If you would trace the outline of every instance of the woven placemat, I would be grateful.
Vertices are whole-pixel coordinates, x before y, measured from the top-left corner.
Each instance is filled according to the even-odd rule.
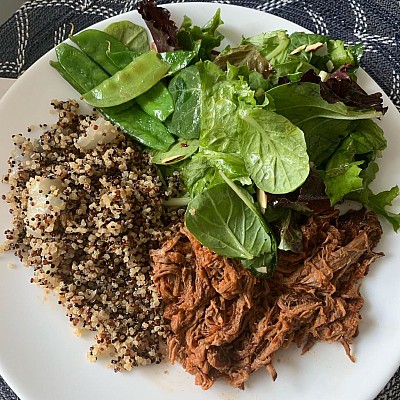
[[[333,2],[322,0],[270,0],[266,1],[248,0],[223,0],[219,2],[249,7],[276,15],[298,24],[316,33],[330,35],[349,44],[362,42],[364,46],[364,54],[361,65],[391,99],[400,110],[400,2],[392,0],[337,0]],[[104,19],[136,9],[136,0],[29,0],[4,24],[0,28],[0,77],[17,78],[40,57],[56,45],[67,38],[72,23],[76,32]],[[400,400],[400,369],[394,376],[375,400]],[[0,400],[18,400],[18,398],[0,376]],[[161,3],[172,3],[175,1],[165,0]]]

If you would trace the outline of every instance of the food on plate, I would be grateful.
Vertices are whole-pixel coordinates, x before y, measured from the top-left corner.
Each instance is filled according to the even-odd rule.
[[[159,249],[151,251],[154,273],[153,279],[165,305],[164,316],[171,324],[171,333],[167,336],[170,359],[181,363],[187,371],[194,375],[196,384],[207,390],[218,378],[225,377],[232,386],[243,388],[251,373],[264,366],[275,380],[277,374],[272,361],[278,350],[287,348],[292,342],[307,352],[316,341],[339,342],[343,345],[349,357],[353,360],[349,347],[357,333],[364,301],[359,291],[360,281],[368,272],[370,264],[382,254],[372,251],[380,239],[382,231],[376,215],[363,209],[340,216],[337,211],[310,217],[302,227],[304,251],[300,254],[282,252],[277,270],[273,278],[267,279],[255,277],[235,260],[219,256],[200,244],[185,227]]]
[[[166,186],[160,181],[156,167],[150,164],[148,155],[140,151],[138,147],[115,127],[99,115],[85,116],[78,114],[78,102],[69,101],[52,103],[59,114],[57,124],[47,127],[36,141],[20,135],[14,135],[15,150],[9,161],[10,168],[5,178],[11,188],[5,199],[10,205],[13,217],[13,228],[6,231],[7,240],[1,251],[13,250],[26,266],[33,267],[32,282],[55,291],[77,333],[87,330],[95,332],[94,342],[87,356],[92,360],[111,354],[111,363],[116,371],[131,370],[133,366],[162,361],[163,353],[162,343],[168,330],[163,316],[162,307],[151,277],[149,251],[158,247],[178,229],[173,226],[180,221],[179,211],[171,211],[162,206],[162,199],[177,192],[180,181],[170,179]]]
[[[381,93],[368,94],[358,85],[356,74],[362,53],[362,45],[348,46],[327,36],[280,30],[243,38],[239,45],[222,47],[220,10],[202,28],[186,16],[178,29],[167,10],[150,1],[139,2],[138,9],[154,39],[150,45],[144,28],[129,21],[113,22],[103,31],[91,29],[70,36],[72,44],[62,43],[55,49],[56,59],[49,63],[81,96],[81,100],[97,108],[92,116],[79,116],[75,100],[53,103],[60,114],[59,122],[33,142],[18,135],[7,178],[12,186],[7,198],[13,209],[14,228],[8,232],[5,250],[11,249],[34,270],[33,282],[56,289],[74,326],[96,331],[96,343],[89,352],[92,359],[107,351],[114,351],[113,362],[116,371],[161,360],[163,344],[167,343],[171,362],[179,361],[205,390],[219,378],[226,378],[234,387],[242,388],[252,372],[264,366],[275,380],[274,354],[294,343],[306,351],[317,341],[340,342],[353,361],[350,346],[357,334],[363,300],[358,288],[371,263],[383,254],[374,251],[382,234],[377,214],[387,219],[396,231],[400,228],[400,215],[388,210],[399,193],[398,187],[376,194],[369,188],[378,171],[376,160],[387,145],[384,135],[376,120],[386,113]],[[340,215],[335,206],[348,199],[357,202],[359,210]]]

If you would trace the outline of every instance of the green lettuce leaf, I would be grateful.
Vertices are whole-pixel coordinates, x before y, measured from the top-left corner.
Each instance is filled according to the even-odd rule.
[[[320,94],[320,89],[318,84],[306,82],[297,82],[274,87],[266,93],[273,98],[273,103],[275,111],[287,118],[304,132],[309,156],[311,161],[313,161],[317,167],[330,158],[342,140],[352,132],[354,125],[352,121],[371,119],[382,116],[382,113],[372,109],[363,110],[358,108],[346,106],[341,102],[329,103],[323,99]]]
[[[262,55],[268,62],[274,66],[283,62],[287,59],[290,42],[290,39],[286,31],[282,30],[272,31],[273,32],[264,33],[251,37],[242,39],[242,44],[252,44],[256,46],[259,50]]]
[[[357,124],[354,130],[343,141],[328,162],[325,170],[324,179],[327,194],[330,198],[332,205],[342,199],[346,194],[363,188],[363,180],[360,176],[361,171],[367,166],[369,162],[375,159],[378,154],[386,148],[386,141],[384,137],[382,129],[372,120],[357,121]]]
[[[400,192],[399,188],[397,185],[386,191],[383,191],[377,194],[373,193],[369,186],[375,178],[379,168],[375,162],[371,162],[366,169],[362,171],[361,176],[363,179],[363,188],[358,191],[349,193],[346,198],[350,200],[357,201],[363,204],[368,208],[372,210],[377,214],[383,216],[393,227],[396,232],[400,229],[400,214],[393,213],[386,207],[390,207],[395,199],[399,196]]]
[[[200,47],[198,50],[198,58],[201,60],[212,60],[212,50],[220,45],[224,37],[217,29],[223,24],[223,22],[220,16],[220,9],[218,9],[214,16],[203,27],[193,26],[192,21],[188,16],[184,16],[182,24],[177,34],[178,43],[183,50],[194,50],[196,46],[196,42],[201,41]]]

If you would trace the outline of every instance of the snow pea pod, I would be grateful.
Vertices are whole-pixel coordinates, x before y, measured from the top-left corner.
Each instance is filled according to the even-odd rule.
[[[58,61],[65,71],[67,71],[71,77],[73,79],[81,86],[81,91],[77,88],[68,80],[70,84],[82,94],[90,90],[108,78],[109,76],[105,71],[94,62],[84,53],[75,47],[62,42],[59,46],[57,46],[55,50]]]
[[[157,118],[161,121],[165,121],[168,116],[174,111],[174,103],[171,95],[169,91],[165,85],[160,81],[146,92],[136,98],[137,104],[148,114]]]
[[[170,68],[167,74],[169,76],[174,74],[189,65],[192,60],[197,56],[197,50],[189,51],[179,50],[174,51],[159,53],[160,58],[169,64],[170,64]],[[132,61],[136,58],[143,53],[140,53],[132,51],[113,52],[109,51],[107,55],[112,62],[118,67],[122,69],[128,65]]]
[[[114,124],[119,126],[125,133],[133,139],[146,146],[158,150],[167,150],[174,141],[173,137],[159,120],[146,114],[135,105],[133,100],[118,106],[106,108],[100,108],[99,111]],[[51,60],[50,65],[56,69],[64,79],[74,87],[78,92],[82,94],[102,82],[103,78],[107,79],[108,75],[92,60],[85,54],[78,49],[67,44],[61,44],[56,48],[57,62]]]
[[[101,109],[104,116],[115,125],[121,127],[129,137],[142,144],[153,149],[166,151],[175,141],[174,137],[167,131],[163,123],[156,118],[152,117],[142,110],[136,105],[134,105],[127,110],[118,111],[115,107],[105,108]]]
[[[86,91],[62,66],[59,61],[50,60],[50,64],[74,89],[80,93],[84,93]]]
[[[126,46],[113,36],[105,32],[94,29],[88,29],[75,35],[71,35],[70,38],[74,43],[76,43],[81,50],[111,75],[115,74],[120,68],[113,63],[107,53],[131,51]]]
[[[108,51],[107,54],[108,57],[114,64],[117,68],[122,69],[124,68],[136,58],[142,54],[137,52],[130,51],[114,52]]]
[[[135,98],[144,93],[152,87],[163,78],[171,66],[159,58],[156,52],[149,51],[136,58],[123,69],[119,71],[109,78],[105,80],[82,96],[85,101],[91,105],[97,107],[108,107],[121,104]]]

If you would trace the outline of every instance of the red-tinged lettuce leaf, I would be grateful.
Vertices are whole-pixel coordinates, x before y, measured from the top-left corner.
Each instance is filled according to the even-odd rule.
[[[314,70],[309,70],[302,76],[301,81],[304,82],[319,83],[321,97],[328,102],[331,103],[343,102],[345,105],[362,109],[374,109],[383,114],[387,111],[387,107],[383,107],[382,93],[379,92],[371,94],[366,93],[351,76],[348,72],[350,65],[344,65],[331,74],[329,78],[323,82],[320,77],[316,74]]]
[[[361,108],[372,108],[384,114],[387,110],[387,107],[383,107],[383,103],[382,94],[378,92],[372,94],[368,94],[359,86],[357,82],[353,80],[347,71],[350,65],[344,65],[331,74],[330,78],[325,82],[321,82],[321,95],[327,102],[333,102],[342,101],[345,105]]]
[[[150,31],[158,52],[165,52],[172,51],[179,48],[177,36],[178,29],[174,21],[170,20],[170,12],[166,9],[157,5],[154,0],[143,0],[138,3],[137,9],[146,23]]]
[[[267,194],[268,202],[268,206],[289,208],[307,214],[311,212],[320,213],[325,211],[331,208],[330,200],[325,191],[326,190],[324,182],[321,176],[315,171],[311,169],[309,176],[303,184],[294,192],[283,195],[277,195]]]
[[[230,48],[226,49],[223,53],[221,53],[215,58],[214,63],[218,65],[221,69],[226,70],[228,63],[237,67],[245,66],[251,71],[255,71],[261,74],[265,78],[267,78],[274,73],[271,68],[268,61],[263,57],[259,51],[254,45],[250,44],[245,45],[241,45],[235,48]]]

